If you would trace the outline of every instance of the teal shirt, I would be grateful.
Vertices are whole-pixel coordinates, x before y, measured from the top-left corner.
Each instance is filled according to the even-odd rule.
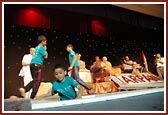
[[[72,49],[69,54],[69,60],[70,64],[71,64],[73,60],[73,56],[76,56],[76,54]],[[79,66],[79,63],[77,57],[76,60],[74,64],[74,66]]]
[[[66,100],[75,99],[77,95],[75,90],[75,86],[76,88],[79,84],[72,78],[68,76],[65,76],[65,80],[64,82],[60,82],[56,80],[53,82],[52,91],[52,95],[56,94],[57,93],[59,94],[60,98],[60,100]]]
[[[44,58],[46,55],[46,51],[44,47],[45,46],[43,46],[39,44],[39,45],[35,47],[35,50],[33,54],[32,59],[30,64],[38,64],[43,65]]]

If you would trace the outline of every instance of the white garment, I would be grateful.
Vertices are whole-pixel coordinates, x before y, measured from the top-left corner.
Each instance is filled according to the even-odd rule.
[[[24,86],[26,86],[29,82],[33,80],[32,77],[30,69],[30,68],[29,64],[28,66],[22,66],[22,67],[19,73],[19,76],[23,77]],[[29,63],[30,63],[32,59],[32,55],[30,54],[25,54],[23,57],[22,62]],[[30,97],[32,90],[32,88],[30,91],[26,92],[26,94],[25,98],[30,98]]]
[[[164,67],[164,58],[162,57],[161,58],[157,59],[158,61],[157,61],[157,69],[158,67]],[[160,63],[160,62],[163,62],[163,63]],[[161,61],[159,62],[159,61]]]
[[[129,70],[133,69],[132,65],[124,64],[124,70]]]
[[[131,66],[135,63],[131,60],[128,61],[127,60],[125,64],[124,62],[124,70],[129,70],[133,69],[133,66]]]

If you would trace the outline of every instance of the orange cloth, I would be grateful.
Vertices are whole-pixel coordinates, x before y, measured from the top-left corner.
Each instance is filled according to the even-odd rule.
[[[108,82],[94,83],[87,83],[90,87],[91,85],[94,94],[100,94],[104,93],[115,92],[119,91],[118,86],[112,81],[106,81]],[[88,94],[86,89],[83,89],[83,94]]]
[[[115,73],[116,74],[121,74],[121,68],[111,68],[111,71]]]
[[[102,63],[101,61],[101,66],[107,70],[110,75],[120,74],[121,73],[121,69],[119,68],[113,68],[111,63],[108,61],[103,61]]]

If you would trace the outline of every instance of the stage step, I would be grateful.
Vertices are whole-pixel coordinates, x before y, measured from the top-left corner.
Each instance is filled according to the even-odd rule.
[[[102,94],[92,95],[88,95],[82,96],[82,99],[69,100],[63,101],[58,101],[59,98],[56,96],[52,96],[37,100],[31,100],[32,106],[32,110],[40,109],[45,108],[58,107],[74,105],[79,104],[91,103],[95,102],[106,101],[115,99],[124,98],[128,97],[141,95],[153,93],[159,92],[163,92],[164,90],[164,88],[152,88],[150,89],[137,90],[129,91],[123,91],[111,93]]]

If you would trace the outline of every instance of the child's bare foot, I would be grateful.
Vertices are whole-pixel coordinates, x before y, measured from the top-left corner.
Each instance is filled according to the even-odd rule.
[[[23,88],[19,88],[20,93],[23,98],[25,98],[25,89]]]

